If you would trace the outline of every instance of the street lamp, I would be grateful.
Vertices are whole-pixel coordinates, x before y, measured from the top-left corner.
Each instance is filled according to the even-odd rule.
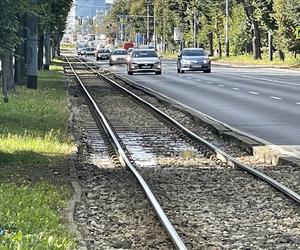
[[[152,5],[152,1],[150,0],[146,0],[147,12],[147,45],[149,45],[150,27],[149,28],[150,24],[149,26],[150,12],[149,14],[150,10],[150,5]]]
[[[225,51],[226,57],[229,57],[229,45],[228,30],[228,25],[229,9],[229,3],[228,1],[230,0],[226,0],[225,9],[225,47],[226,45]]]

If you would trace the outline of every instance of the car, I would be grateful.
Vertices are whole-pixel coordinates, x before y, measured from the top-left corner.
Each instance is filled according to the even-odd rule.
[[[77,55],[79,56],[83,55],[83,51],[85,50],[85,47],[79,47],[81,48],[77,48]]]
[[[132,53],[128,59],[127,68],[127,72],[129,75],[133,75],[133,73],[142,72],[155,72],[155,74],[160,74],[162,73],[162,69],[161,60],[160,58],[154,49],[134,49]]]
[[[179,73],[183,73],[186,71],[202,71],[205,73],[210,73],[211,71],[211,62],[207,54],[203,48],[183,48],[181,52],[179,53],[177,61],[177,72]]]
[[[103,49],[99,49],[95,54],[96,60],[97,61],[105,59],[109,59],[111,52],[109,49],[101,48]]]
[[[126,49],[116,49],[112,51],[109,58],[109,65],[111,66],[115,64],[125,64],[127,63],[128,53]]]
[[[80,53],[86,56],[89,55],[94,55],[95,53],[95,48],[91,47],[88,47],[86,48]]]

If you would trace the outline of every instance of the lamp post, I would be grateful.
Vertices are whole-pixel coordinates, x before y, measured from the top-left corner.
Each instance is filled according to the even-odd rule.
[[[150,16],[150,5],[152,4],[151,2],[153,1],[149,0],[146,0],[147,14],[147,38],[146,43],[147,41],[147,45],[149,45],[150,31],[150,26],[149,22]]]
[[[228,30],[228,25],[229,9],[229,3],[228,1],[230,0],[226,0],[226,4],[225,7],[226,5],[225,9],[226,7],[225,14],[225,47],[226,45],[225,51],[226,57],[229,57],[229,45]]]

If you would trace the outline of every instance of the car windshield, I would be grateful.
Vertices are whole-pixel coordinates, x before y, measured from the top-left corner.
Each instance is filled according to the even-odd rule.
[[[132,55],[132,57],[136,57],[134,58],[141,57],[158,57],[156,52],[154,51],[151,50],[147,51],[134,51]]]
[[[93,48],[86,48],[86,51],[93,51],[95,49]]]
[[[112,55],[127,55],[128,54],[126,50],[114,50],[112,53]]]
[[[206,56],[206,54],[204,50],[183,50],[182,55],[183,56]]]
[[[101,50],[98,52],[103,53],[110,53],[110,51],[108,50]]]

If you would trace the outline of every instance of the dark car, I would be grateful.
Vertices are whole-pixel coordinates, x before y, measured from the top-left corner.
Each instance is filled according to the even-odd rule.
[[[179,53],[177,63],[177,72],[179,73],[183,73],[186,71],[202,71],[205,73],[210,73],[211,71],[211,62],[209,58],[204,49],[200,48],[185,48]]]
[[[111,52],[109,49],[101,48],[103,49],[99,49],[96,53],[95,56],[97,61],[107,59],[109,59]]]

